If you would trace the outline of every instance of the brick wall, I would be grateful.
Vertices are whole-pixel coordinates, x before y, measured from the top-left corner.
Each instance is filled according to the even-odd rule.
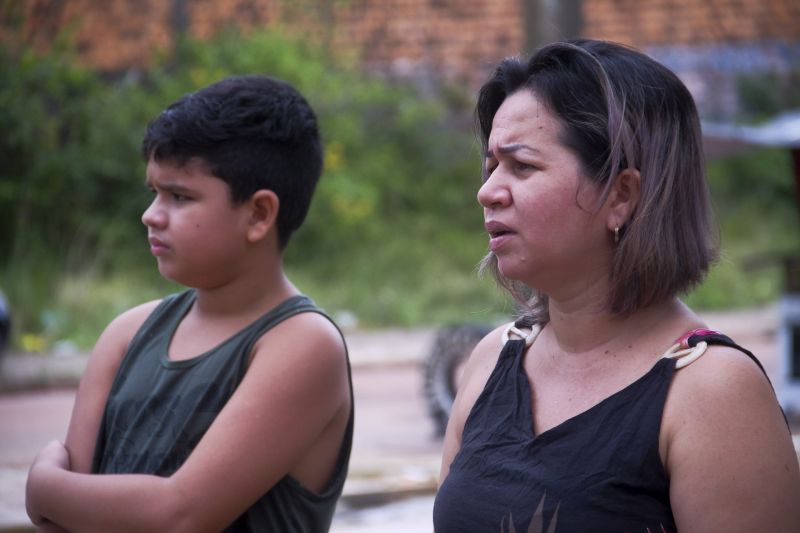
[[[179,27],[192,37],[207,39],[225,27],[235,26],[244,32],[272,26],[321,42],[333,50],[353,52],[368,69],[418,78],[463,80],[474,88],[500,58],[521,52],[525,43],[524,0],[0,0],[0,41],[7,46],[33,46],[40,49],[48,46],[60,29],[71,27],[75,33],[79,56],[88,65],[110,72],[148,65],[156,50],[169,48]],[[800,65],[800,0],[582,0],[583,35],[631,44],[651,53],[683,77],[703,108],[713,115],[726,115],[736,108],[735,78],[740,72],[781,71]],[[561,18],[552,12],[555,0],[538,0],[549,18],[538,26],[552,29]]]
[[[473,70],[519,50],[523,38],[518,2],[474,0],[303,0],[184,0],[184,13],[187,34],[202,39],[210,37],[222,28],[236,26],[244,31],[265,27],[276,27],[323,42],[335,49],[352,50],[368,68],[400,73],[428,72],[452,78],[473,78]],[[74,25],[81,60],[101,70],[116,71],[147,65],[156,49],[169,48],[177,22],[172,7],[175,2],[155,0],[29,0],[16,4],[13,14],[24,20],[21,29],[21,41],[40,49],[45,48],[59,29]],[[0,27],[0,40],[8,41],[14,38],[10,29],[11,16],[7,12]]]
[[[800,3],[796,0],[584,0],[584,33],[593,37],[634,44],[641,47],[670,44],[695,45],[717,43],[731,43],[775,40],[789,42],[800,42]]]
[[[759,77],[768,72],[780,76],[788,76],[789,70],[800,70],[800,1],[796,0],[588,0],[584,2],[585,33],[594,37],[630,43],[638,46],[676,72],[690,89],[704,118],[727,120],[741,112],[739,85],[741,76]]]
[[[170,47],[176,22],[173,6],[182,5],[188,34],[205,39],[228,25],[248,29],[276,26],[326,41],[337,49],[354,49],[368,67],[401,72],[424,68],[448,76],[470,76],[470,71],[504,56],[520,52],[524,42],[522,0],[22,0],[13,0],[0,4],[0,41],[14,40],[10,27],[14,16],[24,19],[20,35],[25,44],[46,48],[60,28],[74,27],[80,55],[87,64],[111,71],[146,65],[155,50]],[[584,35],[633,44],[640,47],[670,44],[689,45],[762,41],[800,42],[800,2],[795,0],[583,0]]]
[[[169,23],[169,3],[156,0],[10,0],[0,5],[0,41],[17,44],[23,43],[39,50],[47,48],[59,32],[64,30],[73,32],[80,58],[87,64],[102,70],[123,70],[133,66],[144,66],[155,49],[168,47],[172,39]],[[19,18],[19,34],[15,35],[14,25]]]

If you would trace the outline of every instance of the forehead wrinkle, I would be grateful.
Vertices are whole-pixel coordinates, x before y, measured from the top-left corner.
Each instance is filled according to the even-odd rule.
[[[512,154],[516,152],[524,150],[538,154],[542,153],[540,150],[529,145],[522,143],[509,143],[511,144],[502,145],[497,147],[497,152],[502,155]],[[485,155],[488,157],[494,157],[494,152],[492,149],[488,149]]]
[[[498,154],[506,154],[521,149],[541,153],[543,151],[523,142],[527,140],[534,140],[536,144],[548,144],[550,134],[558,135],[561,125],[557,117],[550,113],[535,94],[522,91],[517,91],[507,97],[498,109],[493,119],[487,145],[492,146],[502,145],[503,149],[498,148]],[[507,146],[510,151],[504,151]]]

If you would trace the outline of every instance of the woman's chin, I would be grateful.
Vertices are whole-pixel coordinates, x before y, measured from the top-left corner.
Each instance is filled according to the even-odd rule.
[[[504,260],[498,257],[497,267],[499,272],[504,278],[517,282],[525,283],[524,279],[526,279],[525,271],[517,261]]]

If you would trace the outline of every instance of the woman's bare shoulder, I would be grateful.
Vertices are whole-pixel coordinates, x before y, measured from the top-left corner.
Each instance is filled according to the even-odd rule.
[[[471,353],[466,366],[464,376],[465,381],[472,381],[476,379],[483,382],[481,389],[496,365],[499,355],[503,347],[503,334],[511,324],[503,324],[490,332],[480,340]]]
[[[749,403],[758,397],[770,404],[775,403],[775,394],[765,373],[753,359],[741,351],[732,347],[710,345],[699,358],[677,371],[673,383],[671,396],[680,404],[701,402],[710,409],[720,409],[729,410],[733,405]],[[695,406],[695,412],[701,406]]]
[[[484,388],[497,362],[503,347],[503,334],[511,324],[504,324],[489,332],[474,348],[465,366],[453,407],[453,414],[462,426],[478,397]]]
[[[483,390],[498,360],[502,347],[503,332],[508,328],[509,324],[505,324],[488,333],[474,348],[465,366],[451,411],[443,444],[440,483],[447,477],[451,462],[460,448],[463,430],[467,419],[478,397]]]
[[[783,527],[790,522],[797,525],[799,520],[796,500],[800,495],[800,474],[790,435],[773,390],[765,374],[746,354],[730,347],[712,346],[698,359],[676,372],[665,408],[662,429],[662,456],[671,481],[671,497],[676,520],[690,530],[704,531],[713,524],[730,531],[757,530],[756,524],[771,524],[765,530],[777,531],[790,530]],[[751,504],[758,499],[759,505]]]
[[[765,373],[748,355],[734,348],[725,346],[709,346],[703,355],[686,366],[677,370],[672,385],[665,410],[664,421],[677,433],[679,428],[693,427],[700,431],[714,431],[718,425],[704,423],[711,420],[737,419],[752,419],[753,423],[764,423],[768,420],[783,423],[775,393]]]

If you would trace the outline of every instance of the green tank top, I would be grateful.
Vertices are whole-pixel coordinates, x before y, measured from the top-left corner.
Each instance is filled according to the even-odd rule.
[[[265,332],[284,320],[299,313],[314,312],[327,316],[306,296],[291,297],[213,349],[192,359],[177,361],[168,360],[168,347],[178,325],[196,299],[194,289],[164,299],[145,321],[131,342],[118,370],[107,400],[93,457],[93,474],[138,473],[169,476],[182,465],[242,380],[254,345]],[[225,530],[231,532],[323,532],[329,530],[336,503],[341,494],[348,467],[353,430],[352,387],[348,360],[348,377],[350,381],[351,411],[341,449],[331,480],[321,493],[313,492],[288,475],[283,478]]]

